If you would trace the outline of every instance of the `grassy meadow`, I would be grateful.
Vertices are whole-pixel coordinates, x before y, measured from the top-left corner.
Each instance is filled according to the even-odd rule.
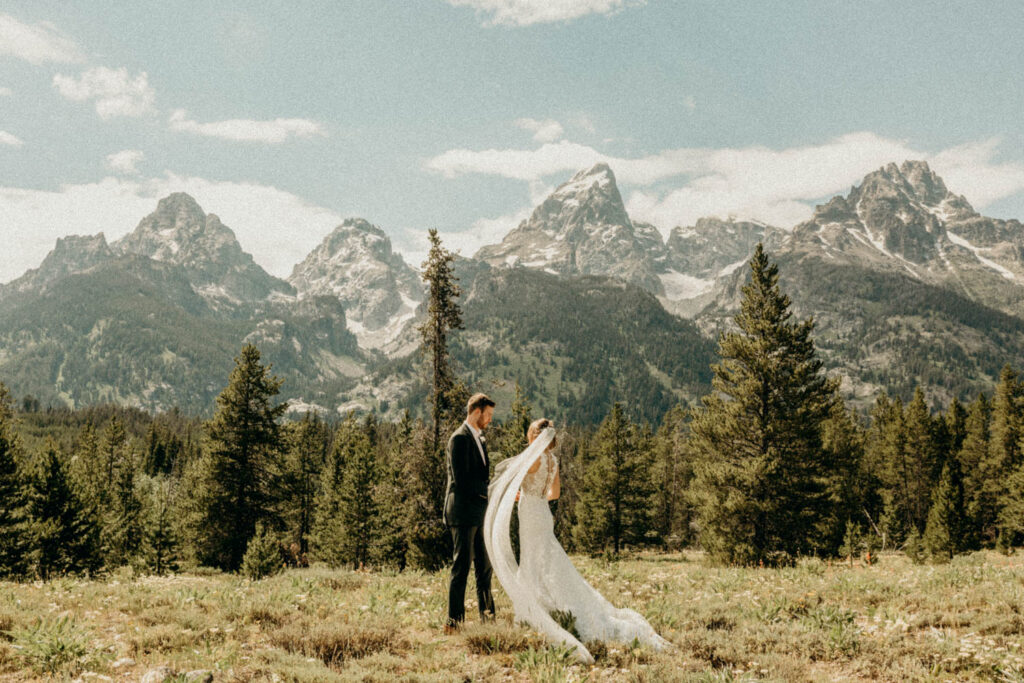
[[[1024,554],[973,553],[939,566],[914,566],[902,553],[885,554],[871,567],[806,560],[788,569],[710,568],[699,551],[671,554],[637,554],[614,562],[583,557],[574,558],[584,575],[615,604],[637,608],[675,647],[671,652],[656,652],[624,642],[595,647],[596,666],[574,665],[566,651],[548,646],[528,629],[512,623],[510,603],[497,586],[498,624],[478,624],[472,598],[467,599],[468,624],[455,636],[442,635],[447,591],[447,573],[385,573],[332,570],[323,566],[289,570],[258,582],[222,573],[187,573],[171,576],[133,576],[127,568],[103,580],[60,579],[33,583],[0,583],[0,680],[138,681],[149,670],[165,665],[177,673],[166,680],[186,681],[185,672],[208,669],[215,681],[612,681],[872,681],[943,680],[1024,682]]]

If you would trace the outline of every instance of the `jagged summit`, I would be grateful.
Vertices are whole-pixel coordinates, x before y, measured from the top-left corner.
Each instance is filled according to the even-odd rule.
[[[208,298],[233,305],[246,301],[266,299],[272,293],[291,294],[292,290],[285,282],[270,275],[254,262],[252,256],[243,250],[232,230],[223,224],[216,214],[206,214],[194,198],[183,192],[175,192],[160,200],[155,211],[142,219],[136,229],[111,245],[117,252],[138,254],[160,261],[176,264],[185,268],[196,291]]]
[[[50,251],[37,268],[28,270],[20,277],[4,285],[0,285],[0,293],[33,290],[41,291],[53,282],[73,273],[81,272],[106,261],[114,257],[114,252],[107,243],[104,233],[101,232],[91,236],[71,235],[57,238],[54,249]]]
[[[661,285],[656,275],[656,263],[664,257],[664,244],[656,229],[646,224],[636,226],[628,215],[611,169],[606,163],[599,163],[574,175],[566,182],[559,186],[532,212],[531,216],[508,234],[499,245],[484,246],[474,257],[495,266],[523,266],[563,275],[592,274],[611,275],[639,284],[652,291],[660,292]]]
[[[412,318],[419,303],[423,298],[423,286],[417,273],[393,250],[390,239],[382,229],[361,218],[349,218],[337,227],[294,268],[288,280],[295,288],[300,297],[329,296],[338,298],[345,308],[348,328],[354,333],[364,348],[382,348],[396,338],[403,324]]]
[[[943,180],[923,161],[906,161],[901,164],[890,163],[870,173],[844,197],[839,195],[816,207],[812,218],[794,228],[786,250],[807,254],[815,254],[833,262],[904,274],[927,283],[950,287],[970,298],[1007,311],[1016,306],[1024,293],[1024,252],[1024,233],[1019,222],[993,219],[980,216],[965,198],[950,191]]]

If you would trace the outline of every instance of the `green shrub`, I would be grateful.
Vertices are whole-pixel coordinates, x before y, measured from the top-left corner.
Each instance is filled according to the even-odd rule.
[[[250,540],[243,558],[241,570],[244,575],[253,580],[258,580],[266,576],[272,575],[280,571],[284,564],[281,555],[279,545],[270,532],[265,529],[262,524],[257,524],[256,533]]]

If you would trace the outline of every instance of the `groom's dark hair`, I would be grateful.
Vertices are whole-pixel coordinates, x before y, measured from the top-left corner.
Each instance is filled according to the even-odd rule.
[[[497,404],[486,395],[482,393],[478,393],[471,396],[467,404],[467,415],[478,409],[482,410],[489,406],[493,407]]]

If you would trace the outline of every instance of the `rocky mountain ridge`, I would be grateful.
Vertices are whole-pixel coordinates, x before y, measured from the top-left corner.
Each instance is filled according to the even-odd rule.
[[[911,377],[931,385],[931,395],[939,399],[981,386],[1003,362],[1021,362],[1024,346],[1018,326],[1024,306],[1024,230],[1020,222],[982,217],[923,162],[908,161],[874,170],[848,192],[816,207],[812,218],[789,231],[757,222],[707,217],[670,231],[666,240],[654,226],[630,219],[611,169],[602,164],[580,171],[547,198],[499,244],[482,247],[474,259],[458,259],[468,316],[487,328],[463,333],[460,361],[477,380],[489,376],[488,364],[502,358],[524,358],[522,349],[501,338],[502,294],[493,283],[516,283],[517,291],[553,293],[558,281],[571,289],[581,277],[613,278],[654,295],[666,311],[693,320],[709,341],[731,324],[747,274],[746,260],[759,240],[778,262],[798,315],[815,315],[817,340],[831,372],[842,374],[847,396],[867,402],[878,388],[901,390]],[[39,266],[0,288],[0,372],[20,377],[17,389],[51,385],[56,395],[78,403],[108,396],[152,407],[183,396],[172,387],[191,362],[208,375],[213,358],[198,349],[165,367],[156,361],[189,346],[176,329],[149,324],[154,315],[180,319],[178,327],[202,338],[208,326],[222,353],[244,340],[257,343],[292,380],[291,400],[298,406],[331,409],[404,405],[416,382],[386,377],[385,358],[400,359],[416,349],[424,292],[419,274],[394,251],[385,231],[363,219],[348,218],[295,266],[287,281],[269,275],[240,247],[232,231],[185,194],[169,195],[126,236],[109,245],[103,235],[63,237]],[[665,397],[690,395],[676,383],[664,381],[664,370],[634,367],[627,374],[596,379],[637,388],[657,377]],[[150,329],[142,358],[151,358],[146,370],[129,360],[122,347],[141,330]],[[83,346],[59,326],[72,302],[85,312],[75,328],[91,342]],[[143,309],[120,316],[114,303],[131,308],[137,303],[99,285],[139,288]],[[577,304],[594,310],[594,301],[616,302],[602,286],[582,289]],[[536,350],[572,365],[591,351],[569,352],[557,345]],[[543,318],[555,325],[574,318],[568,303],[560,302]],[[536,325],[514,305],[508,325]],[[99,381],[89,367],[103,356],[108,379]],[[507,280],[506,273],[537,272],[537,279]],[[54,372],[24,370],[34,357]],[[72,286],[92,291],[98,300],[82,300]],[[667,325],[647,316],[651,336]],[[609,316],[627,321],[629,313],[615,309]],[[70,347],[90,361],[69,359]],[[501,371],[505,381],[514,375],[511,366]],[[553,380],[537,386],[550,392]]]

